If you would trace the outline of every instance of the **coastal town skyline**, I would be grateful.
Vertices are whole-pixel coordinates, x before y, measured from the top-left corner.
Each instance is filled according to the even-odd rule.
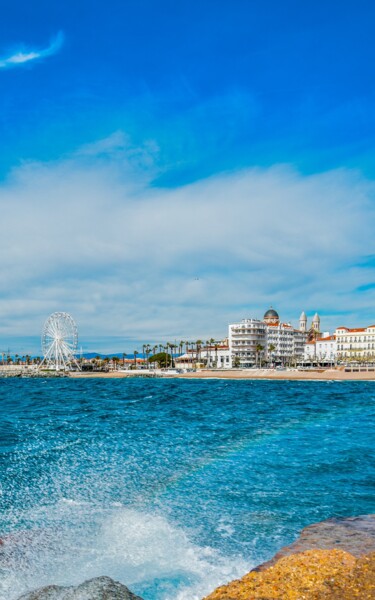
[[[53,312],[45,322],[41,338],[41,352],[36,356],[20,351],[0,350],[1,369],[15,368],[60,371],[108,371],[124,372],[139,367],[155,374],[155,369],[170,366],[175,374],[204,370],[230,371],[255,369],[284,369],[294,367],[294,371],[317,368],[328,369],[348,367],[352,371],[362,365],[367,374],[375,366],[375,324],[352,328],[338,326],[332,333],[321,328],[321,319],[317,312],[309,319],[304,310],[300,315],[298,328],[282,320],[276,310],[271,305],[264,314],[262,319],[248,318],[229,324],[226,338],[183,339],[142,343],[142,352],[138,347],[131,352],[123,347],[121,352],[87,352],[79,343],[78,327],[71,315],[65,312]]]
[[[256,341],[252,342],[254,349],[257,342],[263,345],[266,352],[269,345],[276,349],[279,343],[286,348],[293,341],[287,334],[296,334],[297,354],[309,358],[316,357],[316,349],[308,348],[306,344],[318,342],[319,353],[329,340],[336,340],[337,334],[360,331],[365,332],[369,329],[372,343],[373,323],[366,323],[363,327],[354,326],[336,325],[329,332],[317,312],[306,315],[305,310],[299,315],[298,322],[285,319],[270,305],[262,317],[252,315],[228,323],[221,334],[216,336],[208,335],[195,335],[166,336],[156,339],[149,338],[136,340],[125,340],[119,336],[116,344],[111,335],[109,346],[101,346],[103,340],[93,339],[78,335],[78,328],[76,333],[77,339],[76,356],[93,356],[97,354],[105,356],[134,356],[134,352],[144,357],[144,348],[169,347],[174,348],[173,352],[177,355],[186,350],[189,345],[192,349],[198,344],[203,348],[223,344],[228,348],[231,364],[236,352],[241,351],[241,347],[236,349],[232,337],[232,331],[252,322],[258,327],[258,323],[267,325],[271,332],[271,338],[266,341],[261,337]],[[5,339],[0,340],[0,357],[3,365],[6,359],[17,357],[21,359],[41,357],[46,356],[42,349],[45,326],[53,317],[61,315],[71,320],[77,328],[77,324],[68,313],[57,312],[52,313],[45,321],[40,335],[19,340],[13,336],[8,339],[12,343],[7,345]],[[291,358],[296,356],[296,350],[293,343],[285,353],[285,357]],[[330,348],[330,355],[335,356],[338,352],[337,341]],[[279,331],[275,339],[272,339],[272,329]],[[368,349],[366,344],[363,349]],[[321,356],[326,353],[326,349]]]
[[[319,311],[329,331],[340,325],[365,326],[372,321],[375,302],[375,258],[372,241],[375,223],[373,139],[375,128],[372,76],[364,66],[374,55],[371,21],[375,8],[367,3],[345,4],[339,11],[319,1],[311,9],[291,1],[264,6],[240,1],[234,11],[224,2],[173,5],[165,0],[123,3],[113,0],[107,5],[69,2],[51,7],[40,1],[5,8],[0,25],[0,80],[2,99],[0,166],[0,339],[3,346],[36,347],[44,318],[53,311],[64,310],[74,315],[91,350],[115,351],[124,344],[132,346],[146,340],[190,337],[221,337],[226,324],[251,315],[261,317],[261,308],[274,303],[286,321],[297,322],[301,307],[307,312]]]

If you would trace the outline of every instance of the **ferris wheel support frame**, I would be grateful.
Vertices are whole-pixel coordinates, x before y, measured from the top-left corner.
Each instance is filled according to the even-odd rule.
[[[78,331],[75,322],[68,313],[56,312],[51,314],[44,325],[42,336],[42,348],[44,353],[44,357],[39,366],[39,370],[43,366],[58,371],[62,370],[65,371],[70,370],[74,364],[78,370],[82,370],[75,356],[78,345]]]

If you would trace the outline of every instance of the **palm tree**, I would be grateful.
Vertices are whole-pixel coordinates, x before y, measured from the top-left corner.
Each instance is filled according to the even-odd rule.
[[[183,351],[184,341],[181,340],[179,343],[179,355],[181,355]]]
[[[125,365],[125,359],[127,355],[124,351],[122,354],[123,364],[123,368]]]
[[[174,367],[173,354],[174,345],[175,344],[167,342],[167,353],[169,348],[170,351],[171,361],[171,365],[172,369]],[[167,363],[169,363],[169,358],[167,355]]]
[[[167,354],[170,349],[171,363],[170,365],[173,369],[173,347],[174,347],[172,343],[168,342],[167,345]],[[169,363],[169,355],[167,358],[167,363]],[[169,364],[168,365],[169,367]]]
[[[187,356],[187,361],[189,364],[189,350],[190,344],[187,340],[185,343],[185,348]]]
[[[172,348],[172,344],[169,342],[167,342],[166,345],[166,351],[167,355],[166,360],[166,367],[173,366],[173,359]],[[171,352],[171,362],[169,365],[169,352]]]
[[[169,345],[167,344],[165,348],[165,358],[164,362],[165,368],[167,368],[171,367],[171,360],[169,352]]]
[[[205,344],[206,348],[206,367],[210,367],[211,352],[210,348],[210,344],[209,340],[206,340]]]
[[[149,364],[149,356],[151,352],[151,347],[148,343],[146,346],[146,366],[149,370],[150,365]]]
[[[211,337],[207,342],[208,347],[209,365],[211,368],[211,351],[212,347],[215,342],[214,338]]]
[[[271,362],[273,362],[273,354],[276,348],[277,347],[273,344],[270,344],[268,349],[271,357]]]
[[[168,356],[169,358],[168,351],[168,345],[166,342],[166,345],[162,345],[161,347],[162,349],[162,353],[164,353],[165,357],[164,363],[164,367],[166,367],[168,362]]]
[[[155,356],[157,352],[158,348],[157,344],[156,346],[155,344],[153,348],[152,347],[153,355]],[[156,362],[154,362],[154,370],[156,367]]]
[[[256,366],[258,362],[258,357],[260,360],[260,354],[263,350],[264,349],[262,345],[261,344],[257,344],[256,347]]]
[[[202,344],[203,343],[202,340],[197,340],[195,344],[196,344],[196,362],[200,362],[200,355]]]
[[[134,366],[136,371],[137,367],[137,358],[136,358],[139,353],[137,350],[134,350]]]
[[[170,347],[171,347],[172,359],[172,368],[175,368],[175,356],[177,348],[177,345],[175,344],[171,344]]]

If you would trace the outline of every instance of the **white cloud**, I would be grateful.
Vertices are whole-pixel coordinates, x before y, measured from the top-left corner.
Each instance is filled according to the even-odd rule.
[[[14,171],[9,179],[0,186],[0,290],[0,347],[2,335],[37,335],[49,313],[55,310],[68,310],[78,322],[82,341],[99,335],[140,340],[171,339],[225,336],[229,320],[260,315],[272,302],[284,319],[297,320],[301,311],[326,311],[323,327],[335,326],[343,321],[355,324],[369,319],[374,300],[374,290],[359,295],[354,288],[369,282],[373,270],[354,266],[371,253],[375,216],[372,202],[374,185],[357,173],[343,170],[305,177],[285,165],[268,169],[250,169],[219,175],[176,189],[152,188],[149,172],[133,167],[133,148],[127,161],[121,136],[117,134],[108,140],[86,148],[72,157],[55,163],[25,165]],[[344,319],[338,314],[349,313]]]
[[[64,37],[62,32],[59,32],[52,40],[48,47],[40,50],[20,49],[14,51],[6,56],[0,57],[0,69],[8,69],[18,67],[30,62],[31,61],[39,60],[50,56],[57,53],[61,48],[64,41]]]

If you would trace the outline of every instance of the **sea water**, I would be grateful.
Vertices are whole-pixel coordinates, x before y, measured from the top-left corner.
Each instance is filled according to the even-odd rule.
[[[375,512],[375,382],[321,382],[125,379],[4,379],[0,381],[0,453],[1,497],[0,536],[5,542],[0,548],[0,600],[13,600],[26,591],[51,583],[66,585],[77,584],[90,577],[106,575],[120,581],[146,600],[192,600],[201,598],[218,585],[239,576],[270,557],[282,546],[293,541],[304,526],[334,516],[345,516]]]

